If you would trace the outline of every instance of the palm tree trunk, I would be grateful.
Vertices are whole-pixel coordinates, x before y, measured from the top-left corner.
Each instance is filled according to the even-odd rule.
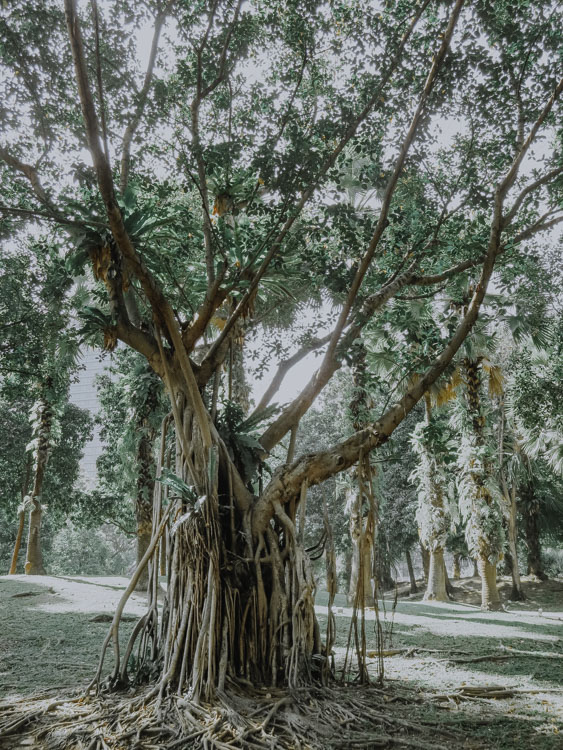
[[[496,583],[496,565],[491,564],[489,560],[483,556],[478,559],[478,566],[481,577],[482,585],[482,596],[481,609],[489,611],[498,611],[503,609]]]
[[[423,570],[425,581],[427,584],[429,579],[430,563],[430,552],[426,549],[422,543],[420,543],[420,548],[422,560]]]
[[[461,553],[455,553],[453,557],[453,579],[458,581],[461,577],[461,568],[460,564],[461,560]]]
[[[469,433],[470,460],[462,467],[468,478],[471,502],[470,520],[467,528],[477,529],[477,539],[473,538],[474,551],[478,552],[477,567],[481,576],[482,590],[481,609],[486,610],[502,609],[496,583],[496,562],[491,564],[490,559],[498,560],[502,553],[502,514],[494,497],[487,486],[487,480],[491,475],[490,460],[485,457],[480,460],[475,459],[474,455],[486,448],[485,422],[486,418],[482,408],[480,395],[481,377],[479,360],[466,359],[464,364],[466,383],[466,400],[470,424]]]
[[[406,547],[405,553],[410,583],[410,593],[415,595],[418,591],[411,555],[410,550]]]
[[[41,527],[42,511],[41,502],[36,497],[32,497],[32,508],[30,513],[25,572],[28,575],[45,575],[45,570],[43,564],[40,533]]]
[[[49,456],[52,419],[52,405],[43,397],[40,402],[39,422],[36,453],[36,460],[34,482],[31,498],[31,502],[25,571],[26,575],[45,575],[45,570],[43,564],[40,533],[42,514],[41,496],[44,478]]]
[[[23,535],[25,520],[25,512],[23,509],[18,512],[18,529],[13,551],[9,573],[10,576],[16,574],[17,568],[17,561]]]
[[[31,471],[33,463],[33,457],[31,452],[26,452],[26,466],[21,488],[21,505],[18,514],[18,529],[14,546],[11,562],[9,574],[14,575],[17,571],[17,561],[22,541],[25,523],[25,500],[28,491],[31,475]]]
[[[510,557],[512,582],[512,589],[510,597],[510,601],[524,601],[526,598],[522,589],[519,568],[517,546],[517,520],[516,489],[514,485],[510,494],[510,500],[508,524],[508,534],[509,552],[507,556]]]
[[[430,559],[428,581],[424,598],[425,601],[447,601],[448,599],[446,588],[445,569],[443,549],[438,548],[430,552]]]
[[[527,558],[527,569],[528,575],[533,575],[541,581],[547,580],[547,576],[543,570],[541,555],[541,546],[540,542],[538,521],[539,509],[539,504],[536,499],[532,483],[530,481],[523,492],[522,512],[524,516],[525,524],[525,534],[528,551]]]

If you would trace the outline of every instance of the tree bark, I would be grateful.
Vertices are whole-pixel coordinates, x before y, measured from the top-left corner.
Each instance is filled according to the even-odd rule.
[[[428,581],[424,597],[424,601],[448,601],[446,589],[445,566],[443,553],[443,549],[438,548],[430,552],[430,556]]]
[[[22,481],[21,490],[21,502],[20,509],[18,513],[18,529],[14,546],[11,562],[9,574],[12,575],[16,574],[17,568],[17,562],[25,525],[25,503],[30,481],[33,462],[33,457],[31,452],[27,452],[26,456],[25,469]]]
[[[363,507],[362,487],[360,487],[347,502],[350,515],[350,522],[349,526],[352,549],[350,578],[348,594],[348,600],[351,606],[356,602],[362,603],[366,606],[374,606],[374,600],[372,576],[373,576],[373,533],[367,522],[368,519],[364,518]]]
[[[454,597],[455,590],[449,578],[447,568],[444,559],[444,575],[446,591],[448,599],[453,599]]]
[[[43,564],[40,533],[41,527],[42,512],[41,501],[36,497],[32,497],[32,508],[30,513],[25,572],[28,575],[45,575],[45,570]]]
[[[503,609],[496,583],[496,565],[491,564],[487,558],[481,556],[478,560],[478,566],[481,577],[482,585],[482,594],[481,609],[488,611],[498,611]]]
[[[45,472],[49,457],[52,421],[52,407],[46,398],[42,397],[39,402],[39,421],[37,437],[37,445],[35,451],[35,468],[34,483],[31,496],[31,504],[25,570],[26,575],[45,575],[45,570],[43,564],[41,544],[41,525],[42,513],[41,496]],[[46,388],[52,386],[48,381]]]
[[[365,485],[372,482],[368,456],[362,454],[355,471],[350,473],[351,482],[357,489],[347,503],[350,514],[350,534],[353,552],[349,594],[350,604],[358,603],[362,606],[374,606],[373,579],[374,567],[373,563],[374,541],[377,535],[378,518],[370,515],[370,501],[372,488]],[[365,426],[371,401],[367,389],[367,371],[366,350],[363,343],[358,346],[352,371],[353,375],[353,390],[349,407],[354,429],[358,430]]]
[[[486,610],[502,609],[496,583],[496,561],[502,557],[502,512],[495,497],[489,489],[488,482],[492,476],[491,460],[487,455],[487,439],[485,431],[486,417],[481,400],[481,381],[480,360],[467,358],[463,362],[466,387],[464,396],[467,407],[467,416],[464,439],[464,451],[469,455],[459,454],[463,457],[460,466],[465,478],[467,499],[470,503],[466,530],[468,545],[477,556],[477,563],[482,585],[482,596],[481,609]],[[494,564],[489,560],[495,560]]]
[[[139,564],[150,544],[153,527],[153,497],[155,481],[154,476],[155,465],[153,454],[155,431],[146,424],[147,420],[142,420],[146,423],[140,427],[143,431],[139,443],[137,453],[138,477],[136,498],[135,502],[137,562]],[[148,582],[148,568],[145,568],[137,584],[137,590],[145,590]]]
[[[473,573],[472,577],[479,577],[479,571],[478,562],[477,558],[473,558],[472,563],[473,561]]]
[[[509,552],[505,555],[510,561],[510,572],[512,579],[512,588],[510,596],[510,601],[524,601],[526,598],[522,588],[519,569],[517,546],[517,518],[516,489],[514,485],[510,493],[510,499],[508,524],[508,534]]]
[[[539,503],[535,496],[533,484],[530,481],[523,492],[522,503],[522,513],[524,517],[525,525],[525,534],[528,551],[527,558],[527,571],[528,575],[533,575],[540,580],[544,582],[548,578],[543,569],[541,557],[541,547],[538,522],[539,510]]]
[[[419,456],[420,466],[417,520],[419,521],[419,535],[422,546],[430,555],[426,589],[424,599],[430,601],[446,601],[448,580],[445,566],[443,545],[452,522],[444,500],[442,447],[427,436],[426,432],[433,426],[439,429],[433,419],[431,399],[428,392],[424,394],[425,410],[425,423],[424,432],[418,436],[421,442],[417,442],[417,452]]]
[[[430,562],[430,552],[426,549],[422,543],[420,543],[420,548],[422,561],[423,571],[426,584],[429,580]]]
[[[415,595],[418,591],[411,555],[408,547],[405,551],[405,553],[408,571],[410,584],[410,593]]]
[[[453,571],[452,575],[454,580],[459,580],[461,577],[461,554],[456,552],[453,556]]]
[[[360,540],[358,539],[353,541],[353,548],[351,572],[348,597],[349,604],[352,605],[356,599],[359,586],[361,588],[360,597],[362,598],[366,606],[373,606],[374,602],[373,589],[371,575],[371,552],[364,543],[362,552],[360,548]]]
[[[16,574],[17,570],[17,561],[23,535],[25,520],[25,512],[23,509],[18,512],[18,529],[13,551],[9,573],[11,575]]]
[[[503,574],[508,576],[508,575],[512,576],[513,568],[513,561],[511,553],[507,550],[504,555],[503,566]]]

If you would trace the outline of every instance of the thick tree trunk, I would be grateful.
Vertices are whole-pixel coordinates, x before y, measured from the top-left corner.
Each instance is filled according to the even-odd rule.
[[[244,416],[248,414],[250,406],[250,388],[247,381],[244,360],[244,345],[243,330],[241,326],[239,335],[232,341],[230,354],[229,373],[229,398],[242,408]]]
[[[353,550],[351,572],[348,597],[348,601],[352,605],[358,595],[358,588],[361,587],[360,596],[366,606],[374,606],[373,588],[371,574],[371,551],[366,544],[361,545],[360,539],[353,541]],[[360,548],[363,545],[363,554]]]
[[[41,496],[45,472],[49,456],[52,420],[52,405],[43,397],[39,404],[39,422],[35,455],[35,470],[33,490],[31,496],[31,500],[25,571],[29,575],[45,575],[45,570],[43,564],[40,533],[42,513]],[[46,387],[50,388],[50,383],[46,383]]]
[[[426,393],[424,397],[425,405],[425,425],[423,434],[418,433],[417,451],[419,455],[419,485],[417,519],[419,523],[419,535],[422,549],[429,554],[428,569],[425,573],[427,585],[424,599],[430,601],[446,601],[448,580],[444,559],[443,549],[451,523],[451,519],[444,498],[444,474],[442,448],[436,441],[429,438],[428,433],[433,429],[440,430],[433,415],[430,395]]]
[[[136,551],[137,565],[141,562],[150,544],[152,536],[152,503],[147,502],[143,499],[137,497],[136,506]],[[145,568],[138,581],[136,589],[143,592],[146,588],[148,583],[148,569]]]
[[[477,553],[477,564],[482,586],[482,600],[481,607],[484,611],[502,609],[496,583],[496,561],[502,557],[503,532],[502,534],[502,513],[497,500],[489,488],[488,483],[492,476],[491,458],[487,456],[486,416],[481,403],[481,382],[480,359],[465,359],[464,364],[464,372],[466,384],[465,401],[467,406],[466,425],[462,439],[464,448],[460,454],[461,462],[460,466],[465,480],[465,501],[470,503],[466,529],[468,545],[473,554]]]
[[[456,552],[453,556],[453,571],[452,576],[454,580],[459,580],[461,577],[461,554]]]
[[[472,559],[473,565],[473,572],[472,577],[479,577],[479,569],[477,557]]]
[[[512,576],[513,568],[513,561],[511,553],[507,550],[504,555],[503,564],[503,574],[507,576]]]
[[[193,700],[211,699],[217,689],[224,690],[227,678],[248,680],[257,685],[273,686],[283,684],[295,687],[311,681],[316,662],[313,656],[320,653],[320,633],[314,611],[314,579],[311,566],[303,546],[303,513],[306,497],[306,485],[302,486],[300,495],[274,507],[274,523],[263,523],[262,515],[254,516],[252,495],[239,481],[223,444],[212,428],[215,444],[210,451],[205,448],[191,410],[182,396],[173,405],[178,449],[175,473],[192,489],[184,491],[173,511],[168,536],[168,584],[161,622],[156,628],[157,617],[155,573],[158,569],[159,549],[155,547],[148,590],[151,618],[147,622],[146,653],[142,656],[160,666],[161,675],[158,688],[161,692],[173,685],[183,691],[190,691]],[[128,681],[126,657],[114,670],[114,685]],[[159,496],[156,492],[155,518],[160,517]]]
[[[418,590],[416,583],[416,578],[414,573],[414,569],[410,552],[411,551],[407,548],[405,552],[406,559],[408,571],[410,584],[410,594],[417,594]]]
[[[482,588],[481,597],[481,610],[496,611],[503,609],[496,583],[496,565],[491,564],[488,559],[481,556],[478,560],[478,566],[481,577]]]
[[[448,601],[446,589],[445,566],[443,554],[443,550],[439,548],[430,552],[430,559],[428,581],[424,597],[424,601]]]
[[[353,550],[349,594],[349,603],[361,606],[373,606],[375,602],[373,582],[374,564],[374,539],[377,532],[378,519],[374,505],[371,484],[371,475],[368,456],[361,458],[355,471],[351,473],[352,482],[357,489],[356,494],[352,492],[347,504],[350,515],[350,534]],[[354,386],[350,403],[350,412],[352,416],[354,429],[361,429],[365,424],[370,402],[367,389],[367,370],[366,351],[363,344],[358,347],[353,369],[353,382]]]
[[[377,555],[377,577],[378,583],[382,590],[389,590],[394,588],[396,584],[392,574],[390,561],[388,555],[384,554]]]

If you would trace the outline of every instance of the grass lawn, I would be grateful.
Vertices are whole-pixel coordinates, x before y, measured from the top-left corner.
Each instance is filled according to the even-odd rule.
[[[528,601],[512,605],[507,602],[507,612],[483,613],[478,606],[478,580],[468,579],[458,583],[455,602],[425,604],[421,595],[396,597],[391,591],[378,604],[385,653],[385,700],[411,720],[452,731],[459,740],[450,747],[554,750],[563,746],[563,581],[552,581],[542,584],[524,580]],[[69,693],[85,686],[93,676],[110,617],[128,580],[120,578],[2,576],[0,580],[0,713],[19,701]],[[343,663],[352,614],[343,595],[337,595],[334,607],[337,631],[334,653],[337,666]],[[136,594],[130,599],[125,610],[127,617],[119,629],[123,645],[136,618],[144,612],[145,596]],[[366,610],[367,653],[377,649],[375,610]],[[320,590],[315,600],[322,632],[326,628],[328,596]],[[488,688],[505,689],[499,698],[481,698],[478,690]],[[13,737],[2,748],[30,746],[29,737],[22,745]],[[500,586],[505,598],[510,585],[504,580]],[[370,657],[370,665],[375,675],[378,659]],[[104,671],[111,669],[111,655]]]

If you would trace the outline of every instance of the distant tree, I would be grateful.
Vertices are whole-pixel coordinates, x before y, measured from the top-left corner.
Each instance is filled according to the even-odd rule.
[[[451,470],[451,450],[449,443],[451,437],[443,419],[433,413],[430,394],[426,394],[425,399],[426,419],[417,425],[412,437],[412,445],[419,459],[413,477],[418,487],[418,506],[416,515],[421,543],[430,552],[430,560],[425,600],[447,601],[448,597],[446,589],[446,573],[444,555],[448,537],[452,530],[452,519],[448,494],[451,490],[448,474]]]
[[[139,563],[151,542],[153,519],[153,496],[156,474],[158,441],[162,421],[167,411],[161,382],[143,360],[130,351],[121,350],[115,354],[115,361],[108,374],[99,378],[98,391],[101,407],[97,419],[101,429],[100,436],[104,444],[104,449],[97,461],[99,482],[94,492],[95,502],[95,522],[112,521],[122,527],[132,529],[131,509],[135,518],[136,555]],[[146,573],[138,581],[138,588],[145,589],[147,582]]]
[[[22,457],[25,491],[18,513],[19,523],[11,569],[14,570],[23,528],[23,515],[29,510],[29,520],[25,572],[29,574],[44,574],[40,536],[43,505],[50,504],[50,498],[45,494],[48,462],[55,446],[62,439],[61,418],[68,405],[68,394],[71,377],[78,367],[78,337],[76,328],[72,323],[72,314],[84,299],[81,288],[72,289],[72,280],[66,270],[59,246],[47,240],[35,240],[20,248],[16,248],[0,261],[3,291],[12,293],[0,311],[2,327],[5,331],[3,367],[4,377],[0,387],[6,398],[13,398],[20,388],[32,404],[28,414],[31,424],[31,436],[25,450],[30,453],[31,459]],[[85,432],[81,437],[83,446],[89,427],[82,421]],[[69,444],[68,456],[75,460],[76,453]]]
[[[24,500],[30,485],[33,467],[33,457],[31,451],[26,451],[26,447],[31,439],[32,430],[28,417],[33,402],[30,398],[17,401],[0,400],[0,417],[5,430],[0,447],[0,485],[1,511],[6,521],[0,544],[0,563],[12,573],[17,573],[19,547],[18,538],[22,539],[26,517]],[[51,558],[50,549],[55,533],[91,499],[79,486],[80,463],[87,440],[91,437],[92,420],[88,411],[67,402],[60,419],[60,436],[53,448],[45,473],[43,488],[43,497],[48,500],[46,518],[48,531],[43,545]],[[13,518],[19,515],[19,529],[14,531]]]

